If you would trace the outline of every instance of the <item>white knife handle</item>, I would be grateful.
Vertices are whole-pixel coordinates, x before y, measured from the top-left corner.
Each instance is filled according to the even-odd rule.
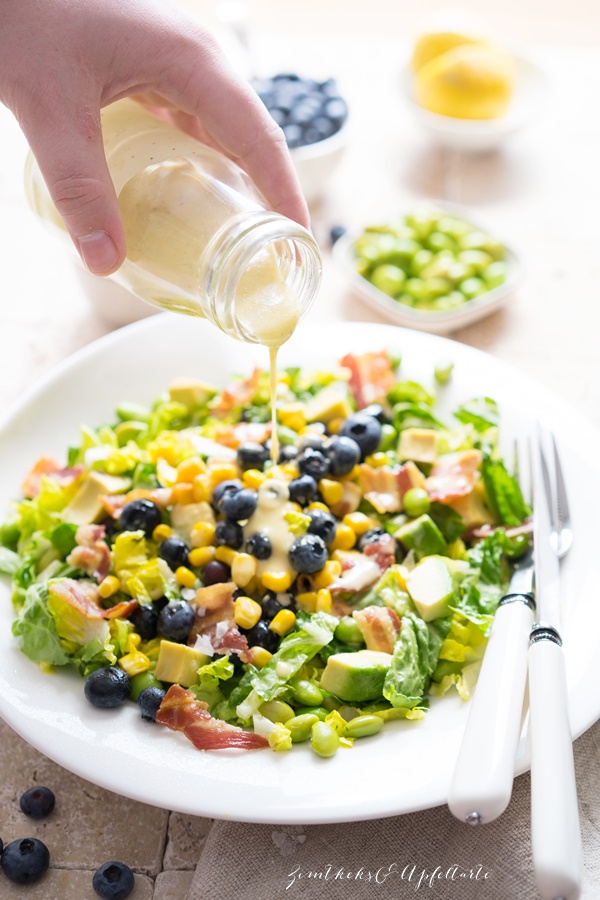
[[[527,663],[529,636],[533,622],[534,603],[530,594],[513,594],[503,598],[496,612],[473,698],[449,793],[448,806],[456,818],[473,825],[493,821],[506,809],[511,796],[516,755],[521,728],[522,709],[527,677]]]
[[[531,764],[532,850],[537,886],[544,900],[576,900],[580,895],[582,879],[582,851],[571,736],[568,714],[568,699],[563,650],[558,632],[550,626],[536,625],[532,631],[529,658]]]

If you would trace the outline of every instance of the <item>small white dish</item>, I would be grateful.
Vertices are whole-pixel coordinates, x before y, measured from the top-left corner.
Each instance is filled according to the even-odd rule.
[[[424,109],[415,99],[414,84],[414,74],[407,63],[402,73],[401,84],[403,92],[415,117],[435,142],[449,149],[470,153],[486,152],[497,148],[507,139],[535,118],[542,108],[548,88],[548,79],[543,69],[530,59],[513,54],[516,69],[515,78],[514,95],[505,115],[496,119],[482,120],[463,119],[440,115]]]
[[[362,229],[347,233],[335,243],[332,252],[333,258],[349,279],[356,294],[369,305],[394,324],[436,334],[448,334],[470,325],[491,314],[505,304],[514,293],[523,273],[523,266],[516,253],[503,241],[508,267],[508,277],[503,284],[462,305],[448,311],[421,310],[403,304],[381,291],[356,271],[353,248],[354,243],[363,234]],[[445,210],[496,237],[494,231],[474,219],[468,209],[445,201],[431,201],[431,205]]]

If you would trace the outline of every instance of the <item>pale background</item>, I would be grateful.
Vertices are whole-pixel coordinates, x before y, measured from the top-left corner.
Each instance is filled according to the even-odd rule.
[[[353,296],[328,258],[326,236],[331,225],[359,223],[427,197],[442,197],[466,204],[520,252],[528,270],[516,300],[502,312],[454,336],[517,365],[566,398],[600,425],[600,368],[598,346],[600,331],[600,175],[600,121],[597,110],[600,86],[600,7],[597,0],[473,0],[461,4],[485,16],[502,39],[534,57],[546,69],[552,90],[545,110],[501,152],[467,160],[431,146],[407,110],[397,83],[415,24],[426,12],[456,4],[425,2],[317,0],[257,0],[251,3],[252,55],[257,72],[267,73],[289,68],[320,77],[336,75],[351,105],[350,144],[322,202],[313,209],[313,223],[326,255],[323,291],[311,316],[316,321],[377,318]],[[1,836],[7,841],[27,833],[41,836],[51,848],[53,867],[47,880],[27,891],[27,897],[63,900],[93,898],[90,872],[109,858],[124,859],[140,874],[133,898],[183,898],[210,822],[125,801],[65,772],[30,748],[5,726],[0,724],[2,755],[0,787]],[[67,354],[110,329],[90,310],[67,254],[39,227],[25,205],[22,181],[26,145],[9,113],[0,106],[0,258],[2,265],[0,312],[0,405],[16,401],[25,388]],[[46,823],[31,823],[18,810],[18,796],[34,783],[47,783],[57,793],[57,810]],[[181,1],[208,21],[216,21],[214,2]],[[20,894],[0,876],[0,900]]]

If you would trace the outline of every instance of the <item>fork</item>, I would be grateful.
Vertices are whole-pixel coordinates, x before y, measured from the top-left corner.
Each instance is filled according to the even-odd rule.
[[[560,622],[559,599],[559,561],[572,545],[573,537],[567,493],[555,439],[552,434],[554,479],[553,485],[540,433],[538,434],[534,488],[534,504],[536,560],[536,600],[539,618],[530,635],[529,668],[531,775],[532,850],[537,885],[544,900],[576,900],[580,895],[582,876],[582,852],[571,734],[568,713],[568,697],[562,641],[558,629]]]

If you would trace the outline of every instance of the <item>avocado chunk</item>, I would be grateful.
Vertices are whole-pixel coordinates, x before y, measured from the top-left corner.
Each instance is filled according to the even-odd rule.
[[[413,550],[418,559],[432,555],[444,555],[447,550],[447,544],[440,530],[428,514],[425,514],[404,524],[393,534],[403,545],[408,550]]]
[[[449,605],[454,596],[455,581],[448,565],[444,559],[438,556],[429,556],[422,560],[409,574],[406,579],[407,589],[421,617],[427,622],[437,618],[448,616],[450,612]]]
[[[161,642],[155,671],[154,675],[158,680],[178,684],[186,689],[197,682],[197,669],[211,661],[209,656],[191,647],[163,639]]]
[[[335,654],[329,657],[320,682],[322,688],[345,701],[352,702],[361,702],[378,699],[382,696],[384,681],[392,660],[392,656],[385,652],[365,650],[361,650],[356,652]]]
[[[305,418],[308,423],[320,421],[326,424],[334,418],[346,418],[351,415],[351,409],[346,395],[341,392],[332,386],[323,389],[305,403]]]
[[[178,402],[190,408],[202,405],[208,401],[215,393],[214,389],[202,382],[189,378],[180,377],[172,381],[169,387],[169,393],[171,401]]]
[[[94,523],[105,516],[106,512],[100,500],[101,495],[110,495],[120,493],[128,489],[130,481],[122,477],[109,475],[102,472],[91,471],[84,479],[76,494],[67,506],[62,510],[61,515],[66,522],[78,525],[82,525]]]
[[[417,462],[430,464],[434,462],[437,456],[438,444],[438,434],[434,429],[408,428],[401,432],[398,450],[398,454],[401,461],[410,460]]]

